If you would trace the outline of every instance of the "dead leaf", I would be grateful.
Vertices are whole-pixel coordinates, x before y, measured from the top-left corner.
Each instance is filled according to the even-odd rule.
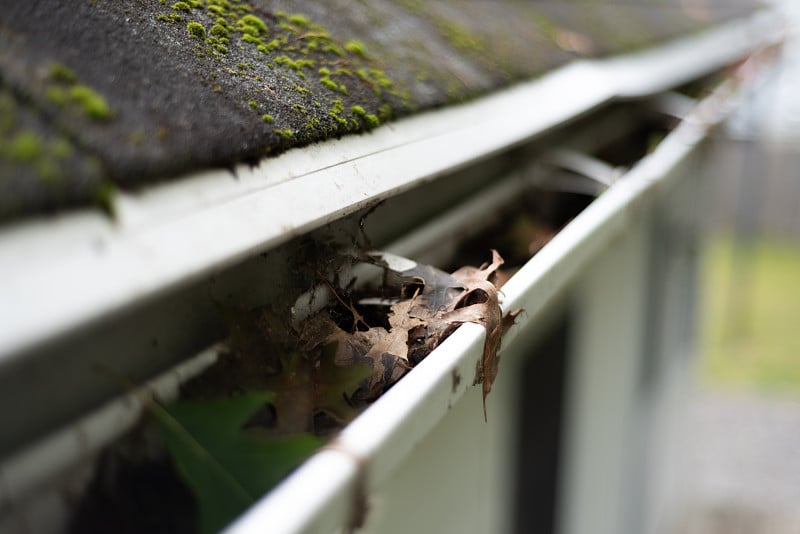
[[[394,285],[399,287],[400,295],[408,296],[410,289],[414,289],[415,297],[408,300],[403,300],[392,306],[392,331],[378,341],[378,348],[369,352],[373,356],[391,346],[394,354],[404,354],[402,344],[408,347],[408,360],[413,366],[421,361],[461,324],[470,322],[482,325],[487,331],[482,357],[476,368],[475,384],[482,384],[485,419],[486,415],[485,402],[499,370],[499,351],[503,334],[514,324],[514,320],[520,311],[511,312],[503,317],[499,302],[500,267],[505,262],[496,250],[492,250],[492,262],[479,267],[465,266],[449,275],[433,267],[419,264],[401,272],[394,272],[395,280]]]
[[[360,355],[355,355],[353,361],[370,366],[373,371],[368,383],[357,392],[357,398],[370,403],[375,400],[408,372],[411,368],[403,356],[390,352],[397,343],[393,334],[381,327],[374,327],[364,332],[357,332],[353,335],[364,345],[365,351]]]
[[[486,330],[486,335],[482,357],[476,368],[476,375],[474,384],[482,384],[484,417],[487,421],[486,399],[490,392],[499,369],[499,353],[502,337],[514,323],[521,310],[511,311],[503,317],[499,302],[499,292],[495,284],[498,279],[498,271],[504,262],[497,250],[492,250],[492,262],[477,268],[466,266],[453,273],[453,277],[461,282],[466,289],[465,293],[460,297],[455,309],[450,315],[450,320],[460,320],[464,322],[475,322],[484,326]]]
[[[507,313],[493,330],[487,333],[482,359],[482,375],[481,380],[483,396],[483,405],[485,421],[488,421],[486,410],[486,399],[490,392],[499,370],[499,364],[501,343],[503,335],[515,324],[516,318],[523,310],[515,310]]]
[[[408,332],[422,323],[420,318],[412,316],[411,312],[416,305],[416,295],[409,300],[398,302],[391,306],[389,317],[390,331],[380,328],[372,329],[382,333],[380,337],[367,354],[367,357],[386,353],[394,355],[408,363]]]

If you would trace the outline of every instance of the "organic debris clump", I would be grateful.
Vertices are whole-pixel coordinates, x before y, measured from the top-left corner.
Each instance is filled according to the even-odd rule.
[[[493,250],[492,262],[479,267],[463,267],[450,274],[433,267],[383,253],[356,253],[341,255],[327,271],[341,273],[341,265],[366,264],[384,269],[383,283],[377,287],[352,289],[356,279],[331,281],[317,270],[317,282],[308,292],[327,304],[294,316],[269,305],[249,310],[221,308],[231,333],[216,363],[200,376],[183,386],[181,400],[164,405],[148,400],[151,423],[138,429],[139,436],[160,436],[159,445],[150,447],[150,460],[135,459],[136,465],[158,464],[175,467],[170,486],[188,488],[195,504],[185,511],[197,520],[184,522],[186,532],[216,532],[245,510],[334,434],[432,352],[459,325],[469,321],[484,326],[487,332],[483,355],[476,369],[475,384],[482,384],[484,405],[498,371],[501,336],[513,325],[517,312],[502,314],[496,282],[503,259]],[[140,496],[96,482],[123,470],[131,458],[120,460],[119,445],[108,453],[73,524],[73,530],[88,532],[99,516],[126,522],[128,531],[153,531],[159,514],[116,515],[114,503],[129,511]]]

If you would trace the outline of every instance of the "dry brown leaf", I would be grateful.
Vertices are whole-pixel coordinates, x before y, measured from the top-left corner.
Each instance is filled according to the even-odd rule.
[[[490,392],[499,369],[499,353],[502,337],[514,323],[521,310],[511,311],[504,318],[499,303],[499,293],[496,285],[498,278],[498,270],[505,262],[496,250],[492,250],[492,262],[477,268],[466,266],[454,272],[452,276],[464,285],[466,291],[459,299],[455,310],[449,314],[448,320],[459,320],[463,322],[475,322],[485,327],[486,335],[482,357],[477,366],[474,384],[482,384],[484,416],[487,420],[486,399]]]
[[[373,372],[363,396],[364,401],[373,401],[406,374],[411,367],[405,358],[390,351],[397,350],[398,344],[405,341],[396,340],[400,335],[392,333],[381,327],[374,327],[365,332],[357,332],[355,336],[365,340],[365,344],[371,348],[361,358],[361,362],[372,367]],[[403,352],[407,352],[407,346]]]
[[[486,410],[486,399],[490,392],[499,370],[499,353],[501,346],[502,336],[515,324],[516,318],[523,310],[515,310],[507,313],[496,327],[487,333],[487,337],[485,342],[482,360],[482,375],[481,380],[483,396],[483,407],[485,420],[488,420]]]
[[[475,383],[482,383],[485,416],[485,403],[499,368],[498,354],[501,337],[513,323],[518,312],[509,313],[504,319],[499,303],[498,289],[494,284],[498,278],[498,270],[504,263],[498,252],[492,249],[492,262],[478,268],[465,266],[450,275],[431,266],[415,264],[413,268],[400,272],[392,271],[384,264],[394,278],[393,288],[400,294],[400,299],[391,305],[388,315],[388,329],[380,326],[369,327],[365,330],[344,331],[325,312],[311,318],[298,328],[301,346],[309,350],[321,345],[335,345],[335,363],[342,366],[361,364],[369,366],[372,370],[371,375],[353,397],[360,401],[372,402],[423,359],[461,324],[470,322],[482,325],[487,330],[483,354],[477,365]],[[362,321],[360,313],[337,295],[338,300],[352,312],[355,321]]]

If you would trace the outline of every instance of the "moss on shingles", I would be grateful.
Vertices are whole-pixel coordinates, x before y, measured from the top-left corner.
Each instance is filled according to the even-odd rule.
[[[442,17],[436,17],[435,22],[438,29],[448,42],[454,47],[462,51],[470,53],[483,52],[486,45],[484,39],[456,21],[447,19]]]
[[[293,130],[289,128],[277,128],[273,130],[276,134],[283,138],[283,139],[288,140],[292,139],[292,138],[294,134]]]
[[[91,118],[102,121],[108,120],[112,118],[114,114],[104,97],[86,85],[73,85],[69,88],[68,95],[68,100],[75,103],[81,107],[86,115]]]
[[[45,92],[47,100],[58,107],[67,107],[79,110],[87,117],[96,121],[108,121],[114,117],[114,113],[104,97],[88,85],[80,84],[77,76],[72,70],[60,63],[52,62],[49,68],[49,82]]]
[[[220,76],[240,79],[240,84],[263,80],[263,65],[275,72],[281,71],[279,88],[292,87],[302,101],[298,102],[288,98],[280,116],[286,118],[286,122],[273,130],[286,140],[288,130],[293,131],[291,139],[308,142],[321,139],[331,134],[371,129],[393,115],[385,111],[410,102],[408,92],[399,88],[386,72],[376,66],[374,59],[367,51],[367,46],[362,40],[337,38],[324,26],[315,22],[311,16],[301,13],[275,12],[268,18],[256,9],[237,9],[235,2],[209,1],[205,7],[211,28],[206,45],[218,46],[217,39],[239,44],[238,51],[252,60],[248,63],[237,63],[235,72],[229,68],[216,70],[215,82]],[[364,110],[360,122],[343,117],[332,94],[350,96],[352,88],[353,103]],[[248,100],[248,106],[255,110],[277,108],[259,99],[274,90],[268,85],[254,89],[255,99]],[[213,48],[198,48],[198,56],[215,57]],[[293,119],[298,115],[313,115],[305,121],[302,129]],[[261,114],[265,122],[275,121],[274,114]],[[216,83],[213,91],[224,93],[224,86]],[[331,91],[331,96],[325,97],[319,93],[320,88]],[[291,83],[295,75],[300,83]],[[254,48],[258,54],[254,55],[249,51]],[[217,56],[217,61],[226,62]]]
[[[75,147],[71,141],[52,128],[40,111],[33,108],[22,98],[14,94],[0,79],[0,185],[6,194],[0,196],[0,221],[25,212],[47,210],[59,206],[90,201],[81,191],[70,187],[68,181],[73,176],[80,176],[83,184],[89,185],[100,182],[100,168],[92,156]],[[50,73],[58,71],[57,77],[73,82],[76,78],[66,69],[57,68]]]
[[[172,9],[177,11],[181,11],[189,13],[191,12],[191,7],[188,3],[183,1],[178,1],[180,2],[177,2],[172,5]]]
[[[120,189],[206,167],[252,162],[290,147],[370,129],[400,116],[471,97],[554,67],[575,56],[560,48],[555,35],[561,31],[583,32],[585,8],[605,24],[603,30],[627,34],[613,38],[598,33],[588,36],[613,48],[678,31],[693,31],[699,25],[682,14],[679,0],[665,0],[674,15],[667,32],[655,24],[666,17],[643,21],[635,33],[624,28],[622,16],[608,6],[576,2],[536,4],[539,18],[532,21],[528,3],[511,0],[461,2],[457,0],[381,0],[336,4],[282,0],[279,11],[267,0],[142,0],[138,2],[92,2],[54,3],[46,10],[30,10],[27,0],[9,0],[0,23],[0,77],[24,96],[33,127],[7,126],[9,116],[0,112],[0,125],[6,150],[15,137],[28,129],[39,136],[37,160],[49,157],[50,164],[28,165],[31,184],[55,168],[66,181],[67,199],[91,198],[100,172]],[[57,162],[55,139],[65,137],[74,149],[65,173]],[[19,154],[37,154],[34,143],[22,136]],[[6,155],[4,165],[23,165]],[[85,163],[95,155],[103,165]]]
[[[189,34],[193,37],[197,39],[204,40],[206,37],[206,32],[205,28],[201,23],[194,21],[187,23],[186,28]]]
[[[49,73],[50,78],[56,81],[63,82],[67,84],[72,84],[77,83],[78,79],[75,73],[70,69],[62,64],[54,61],[50,66]]]

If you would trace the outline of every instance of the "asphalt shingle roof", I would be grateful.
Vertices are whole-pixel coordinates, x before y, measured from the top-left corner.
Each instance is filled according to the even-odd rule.
[[[111,188],[131,189],[207,167],[229,167],[279,153],[289,148],[369,129],[401,116],[467,99],[547,71],[578,57],[594,57],[625,52],[697,30],[752,11],[752,3],[657,0],[633,3],[606,3],[595,0],[552,1],[336,0],[330,2],[210,0],[79,0],[72,2],[8,0],[0,16],[0,220],[103,200]]]

